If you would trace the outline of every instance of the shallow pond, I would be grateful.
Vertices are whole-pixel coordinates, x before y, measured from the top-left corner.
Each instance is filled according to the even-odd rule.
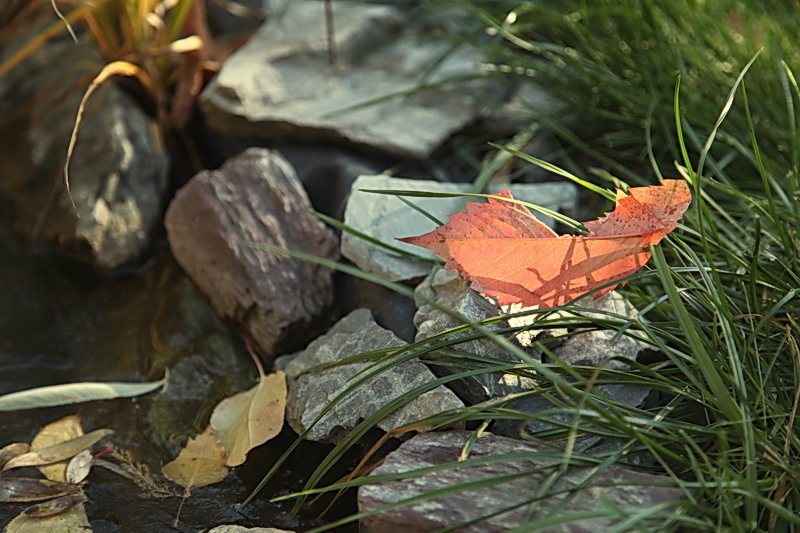
[[[161,465],[173,458],[189,438],[203,429],[216,401],[253,385],[257,373],[240,337],[222,326],[194,286],[162,245],[154,259],[137,270],[115,275],[100,275],[86,267],[24,246],[0,234],[0,279],[3,283],[0,308],[0,394],[46,385],[82,381],[148,381],[162,378],[165,368],[170,367],[169,385],[163,392],[138,398],[98,402],[63,407],[0,413],[0,447],[15,441],[29,442],[42,426],[68,415],[79,413],[84,431],[110,427],[115,433],[103,441],[146,473],[135,482],[95,466],[84,489],[91,502],[85,507],[95,533],[122,531],[197,531],[225,523],[302,530],[355,511],[354,493],[343,498],[321,522],[317,517],[330,501],[312,503],[297,516],[290,516],[291,501],[273,505],[268,499],[297,490],[332,446],[305,442],[257,498],[239,513],[238,507],[296,436],[286,427],[278,438],[251,452],[246,464],[235,469],[219,484],[193,489],[184,504],[177,527],[174,523],[184,490],[160,476]],[[0,528],[28,505],[0,505]],[[355,457],[345,463],[354,464]]]

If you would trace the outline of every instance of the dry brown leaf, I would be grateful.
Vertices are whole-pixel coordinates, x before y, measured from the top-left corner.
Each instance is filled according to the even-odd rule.
[[[50,465],[57,462],[62,462],[76,455],[105,437],[113,433],[111,429],[98,429],[87,434],[61,443],[24,454],[13,459],[4,466],[3,470],[28,466]],[[59,476],[59,479],[55,479],[43,471],[47,477],[56,481],[66,481],[66,462],[56,473],[55,469],[50,473],[55,476]]]
[[[29,506],[22,512],[26,515],[32,517],[48,517],[57,515],[65,512],[77,504],[83,504],[89,500],[81,490],[46,502]]]
[[[88,475],[93,464],[93,456],[90,450],[87,449],[74,456],[68,463],[66,471],[66,482],[73,484],[77,484],[84,480]]]
[[[285,374],[279,371],[266,376],[262,376],[258,384],[250,389],[223,400],[216,406],[212,414],[210,424],[221,445],[228,455],[226,466],[238,466],[244,462],[249,451],[279,434],[283,426],[287,391]]]
[[[0,502],[28,502],[37,501],[55,498],[73,493],[77,490],[76,487],[63,483],[47,480],[28,478],[8,478],[4,479],[0,479]]]
[[[49,424],[40,430],[31,443],[31,451],[35,451],[70,440],[77,437],[84,435],[78,415],[70,415]],[[66,462],[57,464],[44,466],[38,468],[43,475],[49,479],[56,481],[62,482],[66,481]]]
[[[86,515],[85,508],[83,502],[70,507],[66,510],[54,516],[34,517],[22,513],[8,523],[3,531],[5,533],[84,533],[93,531]]]
[[[210,424],[204,432],[191,439],[176,459],[162,467],[163,475],[187,489],[203,486],[219,482],[227,475],[228,469],[225,465],[225,455],[216,438]]]
[[[19,442],[10,444],[0,449],[0,469],[4,466],[6,462],[17,456],[30,452],[30,444]]]

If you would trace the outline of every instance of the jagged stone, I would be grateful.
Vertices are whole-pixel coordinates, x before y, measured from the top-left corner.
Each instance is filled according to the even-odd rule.
[[[200,172],[178,191],[167,212],[165,224],[173,253],[180,264],[208,297],[217,313],[229,323],[239,326],[256,341],[267,358],[299,348],[313,338],[325,324],[319,317],[333,302],[332,271],[313,262],[299,260],[257,248],[258,242],[332,259],[338,259],[336,239],[331,231],[309,212],[309,201],[292,167],[276,152],[264,149],[250,149],[229,161],[218,170]]]
[[[336,442],[359,423],[396,398],[436,378],[425,365],[413,359],[389,369],[368,382],[359,385],[311,427],[312,423],[334,398],[355,383],[353,376],[373,364],[374,360],[353,363],[317,370],[290,381],[285,420],[299,434],[309,429],[306,439],[325,442]],[[303,351],[281,365],[289,378],[317,365],[335,362],[343,358],[381,349],[406,346],[397,336],[377,325],[368,309],[358,309],[345,316],[324,335],[314,341]],[[376,425],[387,431],[445,410],[463,407],[463,403],[447,388],[440,386],[421,395],[386,416]]]
[[[363,519],[364,529],[369,533],[422,533],[467,524],[457,529],[461,533],[485,533],[507,531],[556,513],[566,521],[541,529],[545,532],[601,533],[615,531],[629,517],[642,514],[649,508],[684,499],[685,493],[673,484],[671,478],[632,471],[618,466],[611,466],[598,470],[596,466],[571,466],[559,473],[562,464],[560,458],[554,458],[551,449],[544,446],[489,434],[482,435],[471,449],[468,458],[482,458],[517,453],[530,454],[515,460],[498,460],[464,467],[459,458],[473,432],[453,431],[444,433],[426,433],[414,437],[389,454],[382,464],[372,472],[373,476],[393,474],[452,463],[455,467],[408,478],[360,486],[358,494],[359,512],[368,512],[385,505],[471,482],[478,482],[500,476],[519,476],[504,482],[427,499],[374,514]],[[656,531],[663,519],[651,518],[637,522],[644,530]]]
[[[474,322],[479,322],[501,314],[497,307],[478,293],[470,289],[467,283],[458,279],[456,272],[440,270],[416,288],[417,294],[461,315]],[[487,372],[447,383],[465,402],[471,405],[493,398],[530,390],[536,385],[533,379],[500,372]],[[414,318],[414,322],[418,329],[415,341],[418,342],[447,330],[464,325],[458,319],[418,299],[418,310]],[[451,348],[478,355],[484,355],[510,361],[518,361],[517,357],[503,349],[499,349],[491,339],[480,338],[455,345]],[[439,376],[443,376],[463,371],[463,368],[450,365],[431,365],[431,370]],[[525,349],[536,360],[541,360],[541,351],[535,348],[518,347]],[[493,330],[509,326],[507,322],[503,321],[487,326]],[[428,361],[448,360],[444,357],[432,354],[424,356]]]

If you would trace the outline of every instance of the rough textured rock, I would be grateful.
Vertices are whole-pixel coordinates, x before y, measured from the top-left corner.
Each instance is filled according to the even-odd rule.
[[[567,334],[567,329],[523,332],[512,341],[537,361],[548,362],[541,351],[532,345],[535,340],[546,342],[553,353],[568,365],[594,366],[615,370],[624,370],[630,367],[623,362],[612,358],[619,357],[635,360],[642,351],[650,348],[646,343],[624,336],[614,340],[614,331],[590,331],[575,333],[563,342],[547,342],[548,337]],[[457,278],[457,272],[440,270],[417,287],[416,293],[462,315],[475,322],[501,315],[508,310],[500,310],[480,294],[468,288],[468,284]],[[536,384],[535,379],[496,372],[489,372],[454,381],[448,384],[465,402],[471,405],[533,389]],[[417,327],[416,342],[461,325],[461,321],[418,299],[414,322]],[[653,392],[648,388],[624,384],[599,386],[598,390],[614,401],[634,407],[641,407]],[[596,300],[582,302],[582,306],[634,319],[638,313],[621,295],[613,291]],[[504,350],[496,349],[494,343],[486,339],[478,339],[456,345],[455,349],[517,362],[516,357]],[[525,426],[521,420],[498,420],[492,430],[502,435],[517,436],[524,430],[530,433],[552,428],[549,423],[534,421]],[[508,407],[533,414],[556,407],[550,402],[538,395],[513,401]],[[531,323],[532,315],[493,324],[490,328],[494,329]],[[431,365],[431,371],[441,376],[461,371],[460,367]],[[563,422],[572,420],[571,415],[563,414],[555,417]],[[584,311],[582,315],[608,316],[601,312]],[[442,357],[426,356],[434,361]],[[592,444],[595,440],[585,442],[585,446]]]
[[[553,411],[546,415],[545,419],[539,419],[528,422],[514,419],[496,420],[491,427],[492,432],[500,436],[518,437],[524,433],[531,435],[558,427],[563,428],[572,426],[574,418],[573,409],[560,407],[543,396],[536,395],[524,397],[503,403],[507,408],[531,414],[542,414],[546,411]],[[593,387],[593,394],[602,396],[613,402],[637,408],[650,408],[657,397],[655,392],[648,387],[628,384],[606,384]],[[593,436],[578,436],[574,445],[575,450],[593,453],[619,447],[620,443],[606,443],[596,447],[601,438]],[[652,464],[652,456],[648,454],[626,456],[625,461],[635,464]],[[562,398],[560,392],[551,390],[548,393],[568,404],[575,398]],[[560,440],[555,443],[561,446],[566,445],[567,440]],[[492,403],[502,399],[495,398]],[[578,433],[581,434],[579,425]]]
[[[468,458],[477,458],[513,453],[531,454],[515,461],[502,461],[443,470],[421,476],[359,487],[358,495],[359,511],[366,512],[381,506],[464,483],[475,482],[503,475],[524,474],[500,484],[450,494],[385,511],[362,519],[368,533],[417,533],[428,532],[474,520],[493,513],[499,514],[457,529],[463,533],[485,533],[506,531],[522,525],[532,507],[525,502],[536,503],[550,476],[557,472],[561,465],[559,458],[547,453],[549,449],[543,446],[488,434],[479,437]],[[570,498],[556,516],[576,518],[541,529],[545,532],[598,533],[615,530],[627,517],[645,512],[648,508],[685,498],[682,490],[672,486],[652,486],[656,483],[671,485],[671,478],[635,472],[614,465],[596,472],[596,467],[571,466],[546,487],[544,498],[538,502],[539,508],[526,520],[534,522],[549,514],[568,494]],[[472,432],[456,431],[444,433],[429,433],[416,436],[391,453],[371,475],[393,474],[457,461]],[[639,522],[641,528],[650,531],[658,530],[659,522],[656,518]],[[595,516],[579,519],[576,514],[596,512]]]
[[[477,292],[470,290],[466,282],[457,279],[457,273],[441,269],[417,287],[416,293],[464,316],[475,323],[501,314],[498,308]],[[447,383],[466,403],[472,405],[493,398],[530,390],[536,385],[533,379],[497,372],[487,372]],[[418,327],[415,341],[417,342],[452,328],[461,326],[463,322],[418,299],[418,310],[414,317],[414,324]],[[517,357],[502,349],[497,349],[495,343],[487,339],[478,339],[454,345],[452,349],[513,361],[518,361]],[[431,370],[439,376],[460,372],[463,368],[441,365],[432,365]],[[531,348],[525,350],[536,360],[541,360],[541,351]],[[508,323],[504,321],[491,325],[489,329],[508,327]],[[425,359],[436,360],[444,358],[426,354]]]
[[[375,378],[361,385],[338,403],[315,424],[306,436],[310,441],[337,442],[361,421],[404,393],[435,379],[425,365],[415,360],[409,360],[386,371]],[[305,350],[294,357],[283,368],[290,378],[311,367],[367,352],[407,345],[393,334],[377,325],[367,309],[359,309],[349,314],[332,327],[329,332],[312,342]],[[316,370],[290,382],[287,401],[286,420],[297,433],[302,433],[309,427],[331,400],[354,383],[353,376],[373,364],[373,360]],[[386,431],[445,410],[464,406],[449,389],[440,386],[419,396],[382,419],[377,425]]]
[[[217,171],[202,171],[178,191],[167,212],[165,223],[172,252],[181,265],[209,298],[216,312],[229,323],[240,325],[258,344],[267,357],[302,347],[323,326],[318,316],[332,303],[331,271],[315,263],[297,260],[256,248],[253,243],[263,243],[299,251],[331,259],[337,259],[336,240],[331,231],[309,212],[308,199],[291,166],[278,153],[263,149],[251,149],[232,159]]]
[[[626,370],[631,368],[626,363],[614,358],[623,358],[635,361],[640,353],[651,348],[649,344],[624,335],[617,337],[617,332],[608,330],[588,331],[571,336],[564,341],[562,345],[552,351],[564,362],[570,365],[580,365],[600,367],[611,370]],[[622,317],[637,320],[639,313],[625,298],[615,291],[613,291],[595,300],[585,299],[580,301],[579,305],[585,308],[594,309],[599,312],[581,312],[582,316],[611,319],[618,319]]]
[[[382,242],[420,256],[433,258],[432,253],[420,247],[398,241],[397,238],[424,234],[437,227],[430,219],[410,208],[395,196],[363,192],[362,190],[407,190],[446,193],[458,193],[469,192],[471,185],[396,178],[384,176],[361,176],[354,182],[345,212],[345,224]],[[408,280],[422,277],[430,273],[430,265],[415,260],[403,258],[350,234],[342,234],[342,254],[364,270],[392,281]],[[541,184],[513,184],[493,188],[491,192],[498,192],[507,187],[515,198],[557,211],[574,212],[577,195],[575,186],[567,183],[545,183]],[[464,201],[477,201],[477,198],[407,198],[412,202],[443,222],[447,222],[447,215],[464,209]],[[537,215],[544,223],[553,224],[552,218]]]
[[[404,157],[425,158],[445,139],[477,118],[488,108],[499,108],[504,94],[499,85],[480,75],[479,66],[483,59],[480,53],[469,47],[452,48],[452,42],[425,36],[420,28],[402,33],[400,13],[394,7],[355,2],[333,2],[337,65],[330,65],[323,1],[290,2],[281,16],[272,17],[245,45],[228,59],[220,72],[201,95],[200,104],[211,126],[233,133],[282,140],[293,139],[308,142],[346,142],[364,145]],[[440,84],[435,91],[419,91],[421,83],[435,84],[444,80],[471,76],[472,80]],[[382,96],[397,95],[377,102]]]
[[[0,79],[0,120],[4,127],[0,147],[0,197],[5,197],[3,209],[17,233],[105,270],[114,269],[137,260],[150,244],[151,234],[160,225],[168,179],[168,161],[154,123],[139,107],[135,101],[111,82],[107,82],[89,99],[70,166],[71,192],[77,208],[77,214],[64,188],[63,168],[69,139],[83,92],[81,80],[98,72],[102,65],[91,46],[69,42],[45,46]]]

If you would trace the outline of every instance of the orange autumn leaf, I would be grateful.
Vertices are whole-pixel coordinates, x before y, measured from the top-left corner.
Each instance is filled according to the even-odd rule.
[[[466,211],[450,215],[450,221],[429,233],[399,240],[430,249],[438,257],[446,261],[445,268],[456,271],[478,291],[490,297],[496,297],[499,306],[519,303],[524,307],[537,305],[541,308],[562,305],[590,291],[638,271],[651,256],[648,246],[656,244],[675,227],[692,200],[686,182],[679,180],[664,180],[661,185],[628,189],[628,194],[618,190],[616,210],[599,219],[585,224],[589,233],[585,236],[559,236],[521,205],[490,198],[488,203],[466,203]],[[597,291],[595,298],[614,289],[614,285]],[[504,190],[499,196],[511,198],[510,191]]]

